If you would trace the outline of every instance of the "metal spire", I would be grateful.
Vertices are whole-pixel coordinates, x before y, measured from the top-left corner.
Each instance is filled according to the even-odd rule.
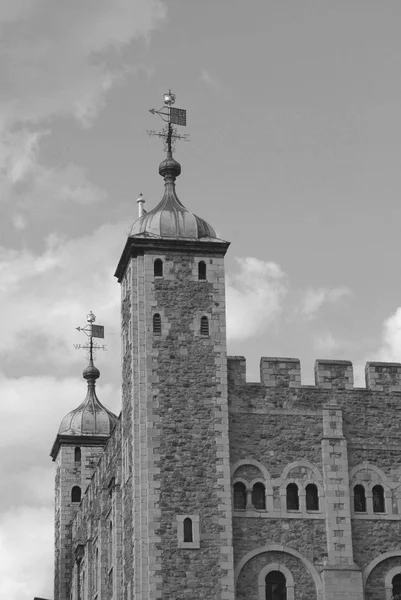
[[[164,106],[158,110],[154,109],[148,109],[153,114],[157,114],[167,125],[159,132],[148,130],[148,134],[151,136],[156,136],[163,139],[166,151],[169,157],[171,157],[173,152],[174,144],[177,140],[189,141],[189,137],[188,134],[178,134],[174,125],[186,126],[186,109],[179,109],[172,106],[175,102],[176,96],[170,89],[168,93],[164,94]]]
[[[93,355],[96,350],[107,350],[106,345],[99,345],[93,342],[93,338],[104,338],[104,326],[94,324],[96,317],[91,310],[90,312],[86,317],[88,324],[84,327],[77,327],[76,329],[85,333],[85,334],[89,339],[88,344],[84,345],[80,344],[74,344],[74,349],[84,349],[88,351],[88,358],[91,365],[93,365]]]

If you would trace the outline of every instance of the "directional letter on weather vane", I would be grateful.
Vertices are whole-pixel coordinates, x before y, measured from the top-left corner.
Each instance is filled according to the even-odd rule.
[[[164,141],[167,151],[172,152],[172,142],[179,140],[188,141],[189,137],[187,134],[178,134],[173,126],[174,125],[186,126],[186,110],[172,107],[175,102],[176,95],[170,91],[164,95],[164,104],[166,105],[158,110],[154,109],[149,109],[150,113],[159,115],[163,121],[167,123],[167,127],[160,132],[150,131],[148,129],[148,135],[155,136],[162,138]]]

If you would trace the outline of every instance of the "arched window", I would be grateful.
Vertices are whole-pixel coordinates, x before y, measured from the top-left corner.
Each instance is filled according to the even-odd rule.
[[[319,509],[319,503],[318,490],[316,485],[314,484],[308,484],[305,489],[306,495],[306,509],[310,511],[318,511]]]
[[[266,508],[265,491],[265,487],[262,483],[258,482],[254,484],[252,491],[252,503],[254,508],[258,510],[265,510]]]
[[[157,277],[162,277],[163,275],[163,261],[160,259],[156,259],[154,262],[154,276]]]
[[[157,334],[160,334],[161,332],[161,317],[158,313],[153,316],[153,332]]]
[[[272,571],[267,574],[265,581],[266,583],[266,600],[287,600],[287,592],[286,579],[283,573],[279,571]]]
[[[365,490],[363,486],[361,485],[356,485],[354,488],[354,511],[357,512],[366,512],[366,501]]]
[[[184,533],[184,537],[183,541],[186,542],[193,542],[193,535],[192,520],[188,517],[184,519],[183,525]]]
[[[398,574],[393,577],[392,582],[392,600],[401,600],[401,574]]]
[[[201,317],[200,326],[200,332],[202,336],[208,336],[209,334],[209,322],[208,317],[204,316]]]
[[[81,500],[81,489],[79,486],[75,486],[72,488],[71,495],[71,501],[74,503],[80,502]]]
[[[287,485],[286,494],[286,502],[287,510],[299,510],[299,502],[298,487],[295,483],[291,483]]]
[[[206,264],[204,261],[200,261],[198,264],[198,280],[206,280]]]
[[[234,509],[244,509],[246,508],[246,504],[247,494],[245,485],[241,482],[236,482],[234,485]]]
[[[384,491],[382,486],[380,485],[375,485],[372,490],[373,502],[373,509],[374,513],[384,513],[385,511],[385,504]]]
[[[76,447],[74,451],[74,461],[80,463],[81,461],[81,449],[80,447]]]

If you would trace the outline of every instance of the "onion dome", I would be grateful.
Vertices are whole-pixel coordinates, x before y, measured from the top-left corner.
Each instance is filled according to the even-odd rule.
[[[160,203],[152,210],[143,214],[133,225],[129,235],[134,236],[164,238],[203,239],[216,239],[216,234],[213,228],[204,220],[186,209],[180,201],[176,193],[175,186],[175,181],[181,172],[181,165],[174,159],[170,149],[167,153],[167,158],[159,165],[159,174],[164,177],[165,185],[165,193]]]
[[[83,377],[88,381],[88,390],[85,400],[77,408],[66,415],[63,419],[59,428],[58,434],[72,436],[110,436],[112,430],[117,421],[117,416],[103,406],[97,397],[95,389],[95,381],[99,378],[100,374],[99,370],[95,367],[91,359],[90,363],[83,373]]]

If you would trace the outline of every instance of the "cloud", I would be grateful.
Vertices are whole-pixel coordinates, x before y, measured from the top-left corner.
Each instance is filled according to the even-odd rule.
[[[200,75],[199,80],[202,83],[206,86],[212,88],[216,88],[220,87],[220,85],[217,79],[211,75],[209,71],[204,68],[203,68]]]
[[[332,332],[324,332],[326,333],[316,334],[313,341],[315,350],[320,353],[321,357],[325,358],[332,357],[334,352],[338,352],[343,346],[343,341],[333,336]]]
[[[34,595],[43,595],[43,597],[52,597],[53,584],[52,580],[53,562],[53,522],[54,509],[47,507],[39,508],[22,507],[2,514],[0,521],[0,597],[12,600],[26,600]]]
[[[352,295],[351,291],[346,287],[330,288],[325,287],[319,288],[314,288],[310,287],[304,292],[299,311],[306,319],[310,320],[316,318],[324,305],[332,305],[336,303],[340,300],[348,296]]]
[[[377,361],[394,362],[401,362],[401,307],[398,307],[393,315],[392,315],[386,319],[383,325],[381,345],[377,353]]]
[[[0,122],[5,126],[21,121],[34,123],[57,114],[72,114],[85,125],[90,125],[103,103],[105,94],[116,81],[133,66],[121,62],[121,54],[134,39],[146,39],[154,28],[166,17],[165,5],[159,0],[99,0],[95,4],[90,0],[71,0],[66,3],[61,0],[18,1],[14,0],[2,0],[0,7],[0,87],[2,91],[0,103]],[[119,60],[111,60],[117,55]]]
[[[227,335],[230,340],[242,340],[264,332],[269,325],[281,314],[283,307],[283,301],[286,295],[288,286],[285,273],[281,270],[280,266],[273,262],[266,262],[253,257],[235,258],[240,271],[235,275],[227,277]]]
[[[54,369],[61,374],[67,362],[79,360],[72,346],[77,340],[75,328],[83,323],[89,310],[93,310],[110,335],[109,343],[114,352],[119,352],[119,286],[113,276],[125,239],[126,223],[103,225],[94,232],[81,238],[66,240],[53,235],[47,238],[45,251],[38,253],[26,249],[20,250],[0,248],[0,311],[8,317],[2,322],[2,335],[0,339],[0,353],[3,370],[8,374],[49,373]]]

